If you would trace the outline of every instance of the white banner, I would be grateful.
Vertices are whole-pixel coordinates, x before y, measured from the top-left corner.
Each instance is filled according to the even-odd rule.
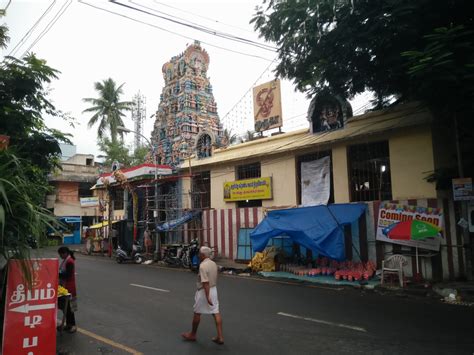
[[[439,208],[430,208],[414,206],[399,205],[387,202],[383,202],[380,206],[378,215],[376,239],[382,241],[390,243],[420,248],[437,251],[439,250],[441,240],[440,237],[431,238],[424,240],[415,241],[409,240],[397,240],[391,239],[384,234],[384,230],[394,223],[411,220],[422,220],[433,224],[443,229],[444,227],[444,223],[443,210]]]
[[[325,205],[328,203],[330,195],[330,156],[308,162],[301,162],[301,180],[302,202],[302,206],[308,206]]]

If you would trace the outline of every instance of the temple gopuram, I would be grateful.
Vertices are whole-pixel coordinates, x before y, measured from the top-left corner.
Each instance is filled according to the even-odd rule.
[[[207,76],[207,72],[209,65],[209,54],[202,49],[199,42],[195,42],[182,53],[163,65],[162,69],[165,85],[160,96],[160,101],[152,134],[152,141],[157,150],[158,163],[176,167],[193,154],[198,158],[205,158],[211,156],[213,147],[220,147],[228,144],[223,134],[223,129],[218,116],[211,85]]]

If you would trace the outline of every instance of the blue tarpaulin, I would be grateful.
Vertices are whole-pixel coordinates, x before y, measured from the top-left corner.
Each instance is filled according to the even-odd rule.
[[[267,245],[269,239],[278,236],[286,235],[290,237],[297,243],[311,250],[315,253],[324,256],[337,260],[345,260],[345,250],[343,226],[350,224],[358,220],[361,215],[366,211],[366,204],[333,204],[326,206],[326,205],[270,211],[268,214],[258,225],[250,235],[254,251],[263,251]]]
[[[157,230],[161,232],[164,232],[172,230],[190,221],[199,217],[201,212],[199,211],[189,211],[184,214],[180,217],[174,220],[169,221],[159,225],[157,225]]]

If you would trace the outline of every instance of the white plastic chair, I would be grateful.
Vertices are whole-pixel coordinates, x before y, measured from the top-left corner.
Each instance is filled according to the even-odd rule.
[[[403,288],[403,267],[407,265],[408,263],[407,259],[403,255],[395,254],[386,259],[382,261],[382,266],[381,283],[383,286],[384,278],[386,273],[391,274],[397,274],[399,279],[400,287]]]

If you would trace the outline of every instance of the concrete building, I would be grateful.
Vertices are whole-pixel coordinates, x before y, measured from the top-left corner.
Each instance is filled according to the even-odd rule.
[[[203,159],[195,158],[181,165],[181,172],[192,172],[192,177],[183,179],[184,192],[199,190],[208,204],[203,212],[201,240],[216,248],[219,255],[227,258],[248,260],[251,253],[242,258],[241,250],[251,251],[248,234],[264,217],[267,210],[301,206],[309,194],[327,193],[326,203],[366,202],[368,209],[366,215],[346,233],[348,238],[346,254],[349,259],[375,260],[379,265],[386,255],[395,253],[406,254],[410,262],[406,270],[408,275],[415,273],[415,248],[382,242],[376,239],[379,208],[386,202],[426,209],[433,213],[442,211],[444,220],[444,234],[439,251],[425,254],[421,259],[421,271],[426,279],[452,279],[463,276],[465,271],[465,258],[462,237],[457,225],[460,215],[460,209],[446,190],[442,191],[428,178],[435,170],[446,168],[453,163],[452,154],[445,143],[442,150],[434,139],[440,135],[433,124],[432,116],[426,108],[418,103],[408,103],[388,109],[347,118],[343,128],[314,133],[311,128],[264,138],[221,149],[215,149],[210,157]],[[248,195],[242,194],[241,198],[229,198],[228,185],[241,186],[242,180],[251,182],[256,186],[267,184],[268,194],[259,199],[251,194],[258,192],[257,187]],[[328,166],[322,177],[316,177],[317,172],[308,178],[302,175],[304,164],[321,160],[327,158]],[[313,179],[327,182],[326,190],[307,190]],[[188,198],[182,201],[183,208],[196,208]],[[190,231],[184,235],[185,241],[192,236]]]
[[[49,182],[54,188],[54,192],[47,196],[47,208],[51,209],[56,217],[82,217],[84,225],[92,224],[96,218],[100,215],[98,206],[88,207],[81,207],[80,198],[93,197],[93,192],[90,190],[96,181],[100,171],[94,161],[94,156],[89,154],[75,154],[67,159],[61,161],[61,168],[53,172],[49,175]]]

